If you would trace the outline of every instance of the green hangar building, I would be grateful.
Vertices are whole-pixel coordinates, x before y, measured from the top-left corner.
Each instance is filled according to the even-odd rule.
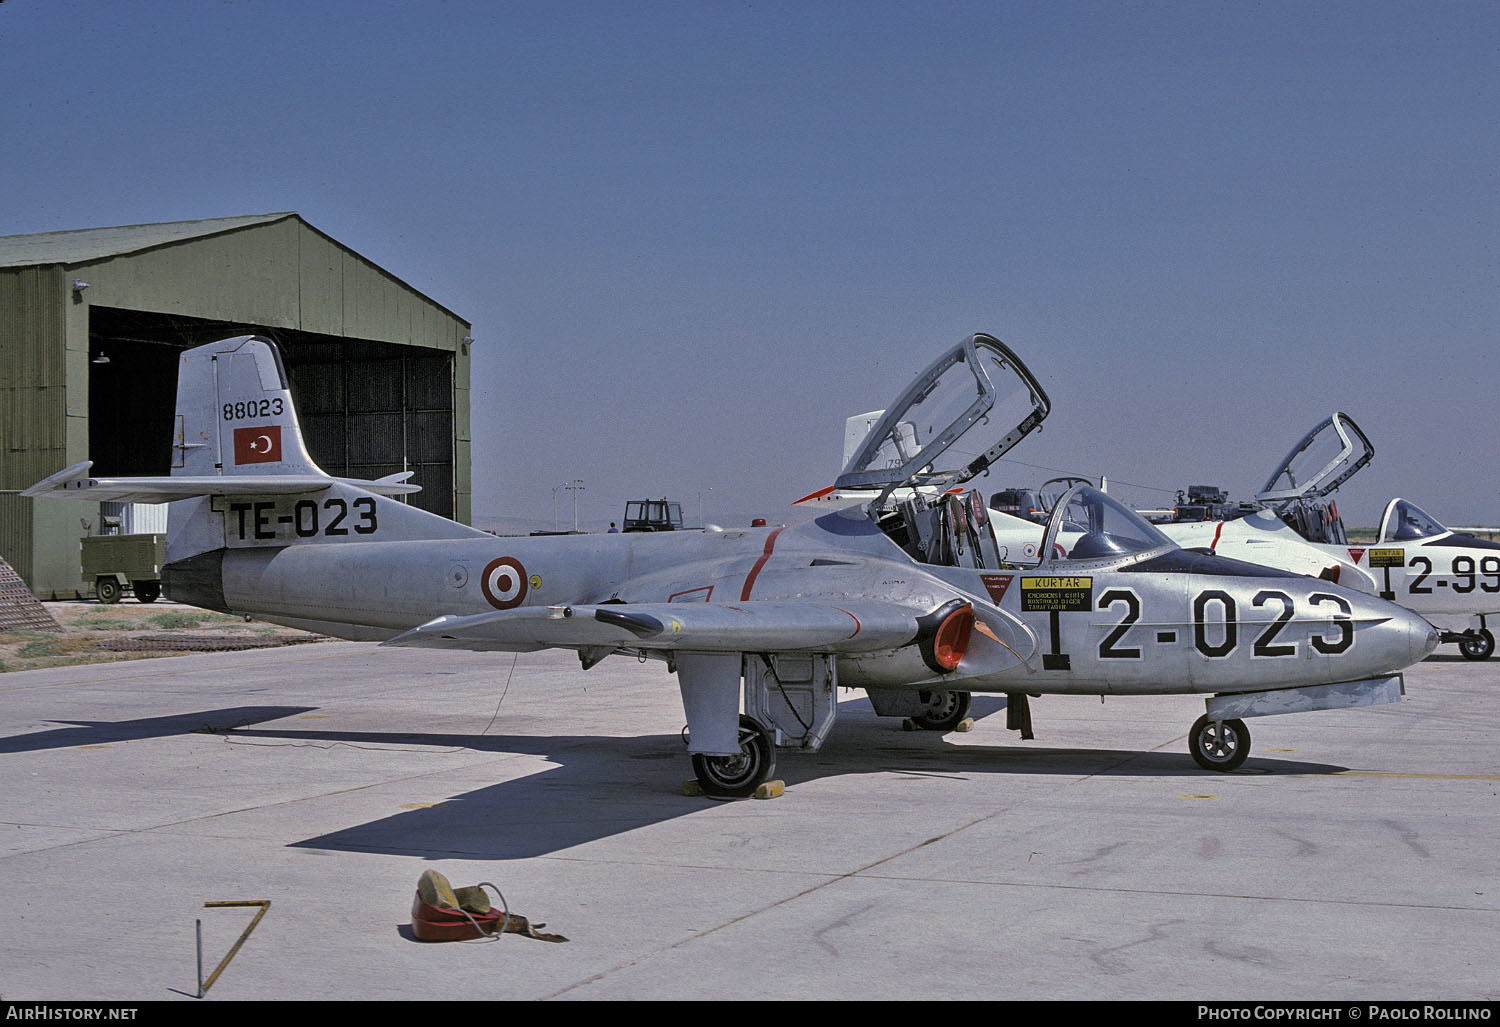
[[[80,573],[80,537],[112,530],[162,531],[160,507],[94,512],[86,504],[35,502],[16,493],[53,472],[87,459],[98,476],[170,474],[178,353],[206,341],[252,333],[274,338],[281,349],[309,452],[331,475],[372,478],[409,470],[422,491],[409,497],[411,504],[467,523],[471,517],[469,392],[471,324],[291,212],[262,215],[0,237],[0,553],[39,598],[69,598],[89,593]]]

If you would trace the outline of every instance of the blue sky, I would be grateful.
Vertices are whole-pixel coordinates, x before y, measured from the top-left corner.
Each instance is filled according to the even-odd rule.
[[[1500,6],[1490,2],[1223,3],[1043,2],[280,2],[7,0],[0,4],[1,235],[291,210],[474,323],[475,513],[552,520],[554,485],[581,478],[580,512],[586,527],[617,518],[626,499],[667,494],[720,523],[785,516],[788,501],[830,483],[838,470],[844,416],[882,405],[943,348],[976,329],[1004,338],[1036,372],[1053,399],[1053,416],[983,487],[1035,484],[1058,469],[1151,487],[1121,493],[1149,505],[1194,482],[1250,494],[1303,431],[1335,408],[1349,412],[1376,444],[1376,462],[1340,494],[1347,521],[1372,525],[1389,497],[1403,494],[1449,523],[1500,523],[1494,342],[1500,314]]]

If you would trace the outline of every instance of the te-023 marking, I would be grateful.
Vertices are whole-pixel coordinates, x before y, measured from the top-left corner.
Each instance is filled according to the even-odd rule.
[[[377,504],[375,498],[366,496],[349,501],[339,497],[329,498],[321,502],[309,499],[296,501],[290,512],[281,512],[278,504],[272,501],[229,503],[226,534],[240,541],[272,541],[288,533],[298,538],[364,536],[376,534],[379,527]]]

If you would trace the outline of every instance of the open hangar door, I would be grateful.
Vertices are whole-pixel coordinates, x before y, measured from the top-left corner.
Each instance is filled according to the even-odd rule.
[[[368,341],[321,338],[282,347],[291,388],[311,456],[330,474],[369,480],[409,470],[422,491],[407,497],[411,505],[450,518],[454,516],[454,466],[453,357],[449,353]]]
[[[414,506],[451,518],[455,513],[454,418],[454,357],[447,351],[167,314],[94,306],[89,312],[89,450],[99,476],[170,474],[178,353],[194,346],[234,335],[261,334],[279,345],[310,455],[330,475],[370,479],[409,470],[422,491],[404,498]]]

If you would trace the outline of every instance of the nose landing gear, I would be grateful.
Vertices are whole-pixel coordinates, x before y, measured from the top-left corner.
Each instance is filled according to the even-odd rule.
[[[1193,724],[1188,737],[1189,751],[1199,766],[1205,769],[1226,772],[1231,771],[1241,766],[1249,754],[1251,742],[1250,734],[1243,721],[1234,719],[1216,721],[1205,713]]]

